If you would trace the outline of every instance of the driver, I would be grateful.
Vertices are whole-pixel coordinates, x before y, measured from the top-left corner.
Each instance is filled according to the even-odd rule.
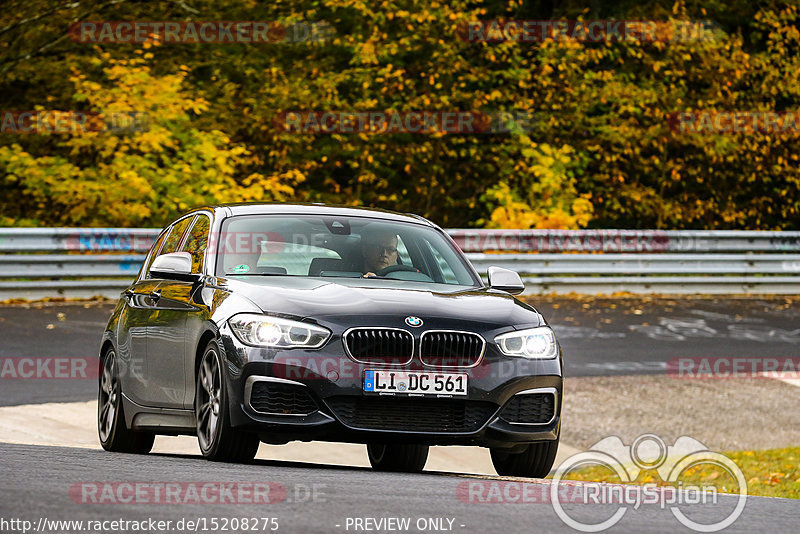
[[[386,229],[362,235],[362,253],[364,277],[375,277],[377,272],[390,266],[397,264],[398,254],[398,239],[396,234]]]

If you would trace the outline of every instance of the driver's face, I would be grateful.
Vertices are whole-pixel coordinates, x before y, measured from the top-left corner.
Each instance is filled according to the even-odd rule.
[[[373,242],[366,243],[363,251],[365,268],[369,272],[376,272],[397,263],[397,237],[385,236]]]

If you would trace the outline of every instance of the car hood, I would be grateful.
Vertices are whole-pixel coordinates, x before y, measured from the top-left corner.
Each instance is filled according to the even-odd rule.
[[[437,319],[437,323],[445,322],[482,324],[488,327],[500,327],[504,326],[525,327],[545,324],[542,316],[532,307],[504,292],[487,289],[473,289],[446,291],[442,284],[425,284],[392,280],[328,279],[301,277],[249,277],[245,280],[226,279],[226,285],[237,295],[245,297],[267,313],[276,313],[317,320],[323,323],[360,323],[385,324],[388,318],[414,316],[423,319]]]

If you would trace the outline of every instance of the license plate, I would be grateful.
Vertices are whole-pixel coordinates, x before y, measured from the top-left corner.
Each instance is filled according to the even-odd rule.
[[[462,396],[467,395],[467,374],[448,373],[395,371],[387,370],[366,370],[364,381],[364,391],[368,393],[401,394],[417,395]]]

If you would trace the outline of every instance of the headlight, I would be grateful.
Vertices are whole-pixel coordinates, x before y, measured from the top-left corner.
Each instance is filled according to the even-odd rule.
[[[503,353],[509,356],[514,356],[523,357],[531,359],[552,359],[556,357],[558,350],[557,345],[553,331],[548,327],[539,327],[503,334],[495,337],[495,341]]]
[[[248,345],[279,348],[317,348],[323,345],[331,335],[330,331],[322,327],[292,320],[265,315],[253,314],[239,314],[229,319],[229,324],[238,339]]]

